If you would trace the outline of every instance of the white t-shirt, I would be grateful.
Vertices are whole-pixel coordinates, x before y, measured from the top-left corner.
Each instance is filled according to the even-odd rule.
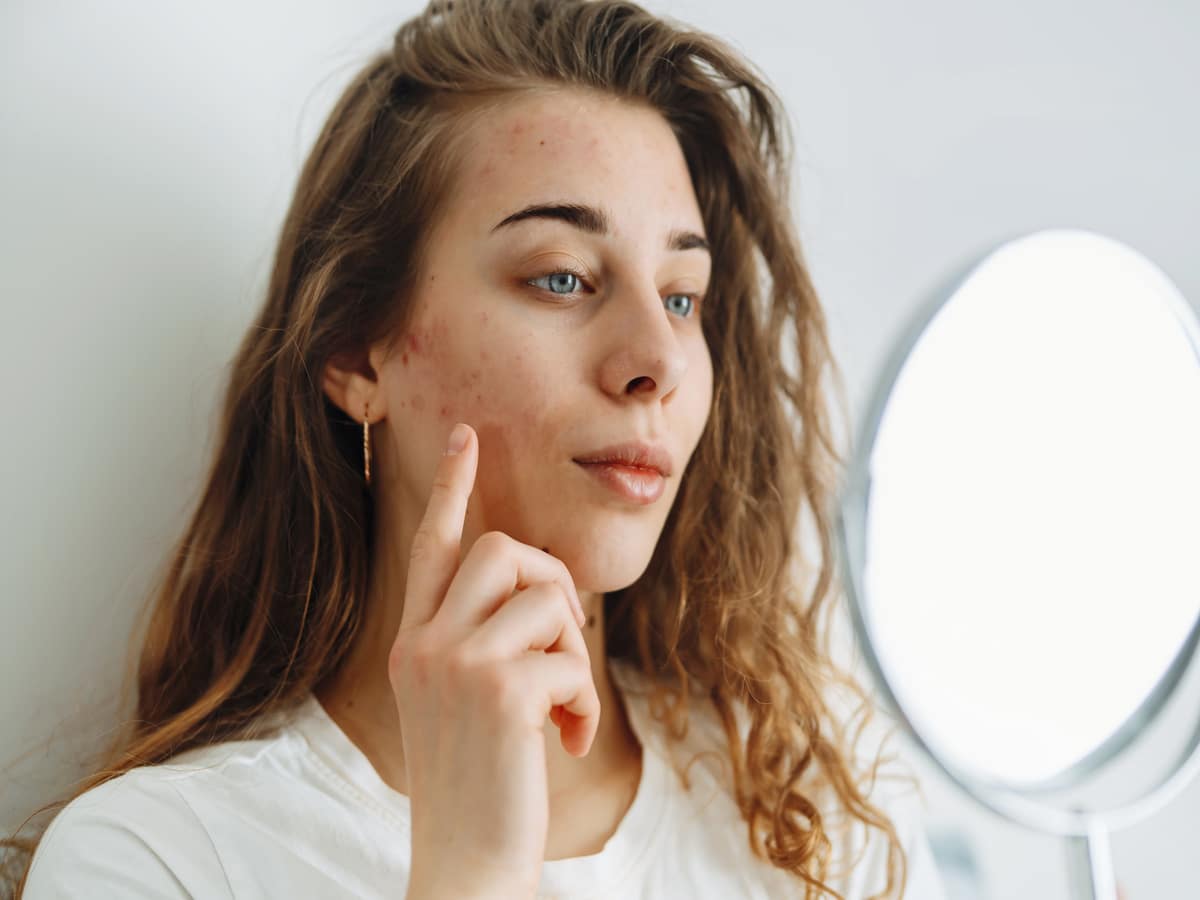
[[[54,818],[35,852],[26,886],[26,899],[93,898],[403,898],[407,887],[411,847],[409,799],[388,786],[311,693],[299,710],[267,737],[196,748],[163,764],[136,768],[77,797]],[[693,713],[685,746],[668,746],[639,689],[642,676],[628,664],[612,660],[609,667],[643,751],[642,778],[631,806],[602,851],[592,855],[544,862],[538,897],[577,900],[605,898],[687,898],[803,898],[804,883],[752,855],[744,823],[711,757],[689,769],[692,791],[686,791],[668,761],[674,756],[686,763],[695,749],[717,749],[725,742],[715,715]],[[911,787],[882,794],[884,781],[871,796],[892,816],[909,858],[908,898],[944,900],[922,823],[919,797]],[[852,839],[834,854],[863,854],[846,877],[829,882],[849,900],[881,891],[886,879],[887,843],[881,832],[859,826],[851,831]]]

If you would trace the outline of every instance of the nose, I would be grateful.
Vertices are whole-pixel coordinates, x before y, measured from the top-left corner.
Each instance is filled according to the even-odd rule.
[[[619,400],[627,395],[638,395],[644,400],[657,400],[669,396],[680,383],[688,368],[688,361],[671,316],[665,307],[662,298],[655,289],[643,289],[615,299],[609,308],[609,351],[604,360],[601,376],[602,386],[606,393]]]

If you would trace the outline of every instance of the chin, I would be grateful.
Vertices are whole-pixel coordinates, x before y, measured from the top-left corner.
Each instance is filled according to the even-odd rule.
[[[602,549],[593,538],[582,545],[571,543],[550,544],[547,551],[562,560],[572,575],[576,588],[581,593],[592,592],[601,594],[627,588],[639,579],[647,568],[655,547],[652,541],[633,541],[627,533]]]

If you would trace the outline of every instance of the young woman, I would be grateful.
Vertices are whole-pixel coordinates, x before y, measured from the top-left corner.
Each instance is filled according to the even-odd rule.
[[[671,24],[624,0],[434,1],[346,88],[305,164],[281,236],[265,304],[237,354],[207,486],[151,608],[137,669],[136,710],[107,763],[61,809],[38,839],[9,840],[12,886],[26,897],[663,898],[941,896],[913,794],[879,777],[880,751],[856,747],[870,706],[840,707],[837,690],[856,687],[831,661],[827,615],[834,589],[829,510],[838,464],[821,385],[831,363],[824,322],[786,207],[790,153],[785,115],[773,91],[721,41]],[[816,525],[813,552],[799,549],[802,513]]]

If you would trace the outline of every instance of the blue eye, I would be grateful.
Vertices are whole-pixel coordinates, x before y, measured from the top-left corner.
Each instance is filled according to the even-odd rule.
[[[542,289],[558,296],[567,296],[575,292],[571,288],[577,282],[583,282],[584,274],[569,268],[564,268],[526,281],[536,287],[538,282],[549,278],[549,286]],[[666,299],[668,308],[672,308],[672,300],[681,299],[684,304],[673,304],[673,311],[680,314],[682,318],[690,318],[698,301],[699,294],[670,294]]]
[[[564,293],[569,294],[574,292],[571,288],[572,280],[577,281],[581,281],[581,277],[575,273],[568,270],[547,274],[531,281],[537,281],[541,278],[549,279],[550,286],[548,289],[553,293]],[[561,291],[556,288],[565,288]]]
[[[681,316],[685,318],[689,317],[695,305],[696,300],[695,295],[685,294],[674,294],[668,296],[668,307],[670,306],[669,301],[677,298],[686,301],[686,310]]]

